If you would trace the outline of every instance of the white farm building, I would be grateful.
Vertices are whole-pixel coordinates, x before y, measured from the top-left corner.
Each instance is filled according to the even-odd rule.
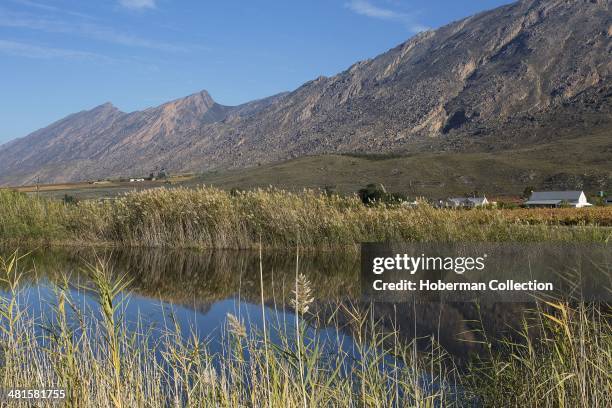
[[[461,208],[459,207],[468,208],[481,207],[489,204],[489,202],[485,196],[480,197],[456,197],[448,198],[446,202],[446,207],[455,208]]]
[[[550,208],[566,206],[578,208],[591,206],[593,204],[588,203],[585,195],[583,191],[542,191],[538,192],[532,192],[530,199],[524,203],[528,207],[548,207]]]

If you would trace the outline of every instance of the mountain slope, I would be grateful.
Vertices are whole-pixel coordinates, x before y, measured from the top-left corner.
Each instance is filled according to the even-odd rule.
[[[612,169],[609,161],[612,156],[612,139],[609,132],[590,136],[563,140],[496,152],[452,153],[422,153],[411,155],[332,155],[310,156],[253,167],[228,170],[207,172],[187,182],[188,185],[214,185],[228,190],[234,188],[242,189],[263,188],[273,185],[279,188],[298,191],[308,188],[331,188],[340,193],[354,193],[370,183],[382,183],[388,191],[405,193],[411,197],[441,198],[446,196],[462,196],[477,191],[491,195],[520,195],[528,187],[551,190],[584,190],[588,195],[600,191],[612,191]],[[589,157],[589,161],[570,160],[573,157]],[[63,191],[56,196],[63,197]]]
[[[29,183],[37,177],[45,181],[64,181],[148,172],[153,166],[166,167],[173,171],[200,171],[213,168],[242,167],[306,155],[351,152],[496,151],[611,129],[612,16],[609,1],[526,0],[467,18],[436,30],[423,33],[371,60],[360,62],[334,77],[321,77],[307,83],[292,92],[234,107],[218,105],[204,92],[140,112],[125,114],[108,105],[70,116],[48,127],[0,148],[0,184]]]

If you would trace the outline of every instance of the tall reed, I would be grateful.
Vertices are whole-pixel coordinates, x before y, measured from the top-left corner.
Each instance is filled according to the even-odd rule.
[[[475,360],[463,377],[468,389],[483,406],[599,407],[612,406],[612,316],[609,305],[545,301],[540,308],[531,311],[525,318],[519,340],[502,339],[500,348],[483,359]],[[535,328],[540,335],[534,338],[530,333]],[[485,340],[490,349],[490,340]]]
[[[66,390],[66,403],[71,406],[97,407],[120,406],[158,407],[245,406],[361,406],[365,405],[394,406],[427,401],[454,404],[452,397],[426,387],[415,393],[412,384],[419,383],[421,374],[412,369],[418,366],[421,371],[428,367],[423,363],[401,363],[389,365],[381,371],[380,364],[392,357],[380,347],[381,334],[373,342],[364,337],[354,353],[341,344],[327,343],[325,339],[310,335],[302,325],[299,345],[289,327],[276,326],[278,341],[272,342],[269,335],[260,331],[247,329],[239,318],[229,315],[226,335],[231,340],[219,354],[211,354],[207,346],[194,333],[186,338],[173,315],[168,316],[170,324],[156,331],[143,330],[144,322],[130,323],[120,319],[116,290],[126,283],[124,278],[110,275],[104,264],[92,266],[92,286],[86,290],[98,299],[97,313],[79,309],[71,298],[71,292],[64,287],[56,288],[52,322],[29,313],[27,305],[22,303],[18,288],[7,296],[7,302],[13,302],[11,321],[4,321],[0,342],[3,346],[2,387],[61,388]],[[19,276],[13,258],[3,261],[3,275]],[[304,313],[310,298],[299,299],[293,301]],[[362,323],[367,320],[367,314],[357,309],[354,317]],[[440,373],[443,378],[454,377],[455,371]],[[41,406],[54,406],[52,401],[43,401]],[[302,279],[303,290],[310,284]],[[388,387],[399,390],[389,394]],[[3,316],[7,316],[7,308],[2,308]],[[407,351],[402,357],[412,358]]]
[[[311,190],[295,193],[270,188],[232,194],[212,187],[191,189],[181,188],[161,188],[130,193],[112,202],[83,201],[76,204],[67,204],[0,190],[0,241],[43,241],[49,243],[106,244],[153,247],[244,248],[258,248],[260,240],[266,248],[283,248],[301,246],[307,248],[334,248],[354,245],[359,242],[388,241],[590,241],[604,242],[612,237],[612,208],[578,209],[561,209],[553,211],[487,209],[463,210],[436,209],[424,204],[415,208],[383,204],[364,206],[356,196],[330,196]]]
[[[278,340],[272,343],[270,334],[248,328],[240,316],[228,316],[224,347],[220,353],[211,353],[209,347],[192,330],[188,336],[170,312],[166,326],[153,330],[141,317],[135,322],[126,321],[121,311],[122,291],[128,281],[123,277],[113,275],[104,263],[89,266],[92,284],[85,289],[99,301],[96,311],[84,310],[74,301],[69,279],[56,287],[51,316],[33,316],[20,291],[19,257],[15,254],[0,261],[1,274],[8,289],[0,306],[2,356],[0,370],[1,387],[47,388],[56,387],[67,390],[65,402],[70,406],[97,407],[120,406],[155,407],[248,406],[259,407],[378,406],[476,406],[607,407],[612,404],[612,331],[609,305],[597,304],[547,302],[525,317],[524,338],[519,341],[502,340],[502,349],[491,348],[487,358],[477,359],[465,368],[457,368],[453,359],[432,338],[427,352],[417,352],[415,342],[403,343],[394,329],[384,329],[370,308],[357,304],[342,304],[322,322],[309,308],[316,300],[309,290],[310,283],[296,270],[295,289],[290,303],[299,316],[293,328],[280,320],[268,330],[276,332]],[[346,332],[352,334],[352,344],[348,347],[340,341],[328,343],[323,338],[310,335],[306,328],[315,326],[336,329],[338,339]],[[543,334],[537,340],[528,334],[534,327]],[[491,343],[492,339],[482,336],[480,341]],[[41,406],[54,406],[54,402],[46,401]],[[28,406],[26,401],[14,406]]]

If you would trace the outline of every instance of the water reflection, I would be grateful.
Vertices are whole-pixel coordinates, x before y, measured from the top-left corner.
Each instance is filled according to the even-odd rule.
[[[70,276],[73,287],[78,288],[87,279],[83,267],[88,263],[95,264],[98,258],[106,260],[115,274],[127,274],[132,280],[130,298],[124,309],[126,320],[134,322],[140,316],[150,325],[163,327],[173,315],[186,335],[195,329],[199,337],[211,341],[213,350],[220,339],[221,330],[228,312],[241,317],[248,325],[261,326],[260,257],[256,251],[194,251],[150,249],[72,249],[33,249],[21,262],[21,270],[29,270],[24,281],[29,287],[24,293],[35,314],[40,315],[53,303],[52,283],[61,283],[64,276]],[[433,335],[451,354],[465,358],[469,352],[481,352],[477,330],[483,330],[495,336],[512,333],[520,323],[524,309],[533,305],[515,304],[490,304],[479,307],[470,303],[438,304],[375,304],[371,317],[389,328],[397,327],[405,341],[418,337],[425,348]],[[338,312],[337,305],[349,303],[363,309],[367,306],[360,303],[359,256],[357,252],[342,252],[305,253],[300,255],[298,271],[306,276],[311,283],[315,299],[311,309],[320,316],[313,324],[319,335],[343,342],[355,332],[346,314]],[[290,324],[294,319],[289,303],[296,272],[296,254],[284,252],[264,252],[261,261],[264,283],[264,306],[271,325]],[[76,303],[92,308],[95,299],[85,291],[74,289],[72,294]],[[331,325],[327,321],[333,316],[335,324]],[[334,328],[340,326],[340,334]]]
[[[106,260],[116,274],[127,274],[132,280],[131,290],[143,296],[157,298],[171,303],[202,307],[216,301],[236,296],[248,301],[256,301],[260,299],[259,253],[252,251],[205,251],[165,250],[158,249],[96,250],[83,248],[79,249],[32,249],[22,263],[22,268],[31,271],[27,277],[33,281],[43,277],[52,281],[59,281],[66,273],[78,279],[87,263],[95,264],[97,259]],[[299,272],[307,276],[316,291],[317,300],[334,300],[348,297],[357,298],[359,294],[358,256],[354,253],[309,253],[300,255]],[[296,259],[294,254],[283,252],[263,252],[262,257],[262,267],[266,299],[287,300],[291,290],[291,283],[295,278]]]

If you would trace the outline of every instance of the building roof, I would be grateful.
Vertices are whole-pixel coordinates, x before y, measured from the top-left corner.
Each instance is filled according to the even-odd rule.
[[[487,202],[487,201],[486,197],[482,196],[484,197],[452,197],[447,200],[452,201],[458,203],[462,203],[469,202],[473,203],[477,205],[481,205]]]
[[[527,205],[559,205],[560,203],[564,201],[565,200],[530,200],[524,203]]]
[[[468,198],[469,201],[474,203],[477,204],[481,204],[481,205],[487,202],[487,201],[486,197],[482,196],[484,197],[476,197]]]
[[[539,201],[557,200],[560,201],[579,201],[580,197],[583,192],[581,191],[534,191],[531,195],[528,202]]]

